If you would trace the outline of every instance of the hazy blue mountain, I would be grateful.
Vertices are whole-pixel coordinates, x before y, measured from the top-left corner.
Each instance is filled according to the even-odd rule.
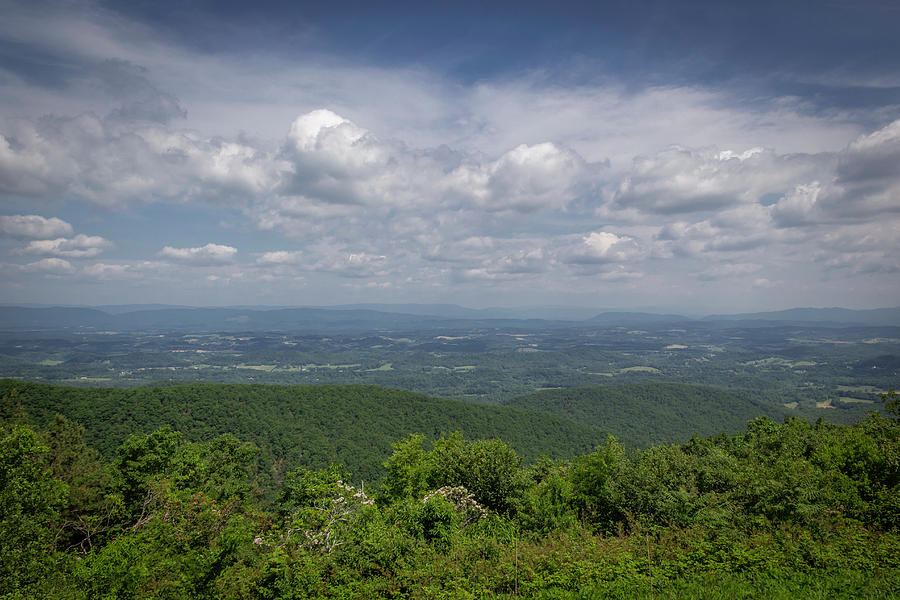
[[[94,329],[108,329],[115,326],[115,319],[108,313],[92,308],[58,307],[0,307],[0,329],[7,330],[62,329],[81,327],[86,327]]]
[[[104,305],[92,307],[112,315],[115,315],[140,311],[147,311],[169,309],[190,309],[194,307],[179,305],[170,305],[158,304],[138,304],[116,305]]]
[[[799,308],[781,311],[727,315],[712,315],[699,320],[681,315],[644,312],[609,311],[582,318],[589,309],[557,307],[471,309],[450,304],[370,304],[304,308],[240,307],[199,308],[158,305],[115,305],[99,307],[0,307],[0,329],[10,331],[32,330],[79,329],[131,331],[150,330],[202,331],[275,331],[344,332],[494,328],[546,329],[585,326],[611,327],[620,326],[634,327],[691,324],[703,326],[748,328],[791,325],[808,326],[900,326],[900,308],[853,310],[838,308]]]
[[[203,331],[271,331],[352,332],[471,328],[514,327],[528,329],[573,326],[571,321],[556,322],[543,320],[444,317],[348,308],[294,308],[258,310],[235,308],[169,308],[142,310],[112,314],[95,309],[50,307],[45,308],[0,307],[0,330],[30,330],[79,329],[134,331],[148,330]]]
[[[662,314],[639,312],[606,312],[596,315],[587,321],[593,324],[599,324],[612,326],[623,325],[657,324],[666,323],[679,323],[693,320],[691,318],[675,314]]]
[[[900,326],[900,307],[863,310],[854,310],[842,308],[796,308],[779,311],[725,315],[711,315],[704,318],[705,321],[767,321],[773,324],[807,324],[812,323],[826,325],[845,325]]]
[[[582,321],[588,319],[597,313],[597,309],[584,307],[558,306],[510,307],[492,307],[480,309],[474,309],[452,304],[351,304],[317,308],[321,308],[345,310],[356,310],[361,309],[392,313],[402,313],[412,315],[425,315],[445,318],[482,319],[533,319],[563,321]]]

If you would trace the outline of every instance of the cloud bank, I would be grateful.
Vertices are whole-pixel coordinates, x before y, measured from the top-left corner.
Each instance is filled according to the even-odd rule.
[[[357,301],[453,301],[476,305],[499,303],[587,303],[600,306],[707,305],[720,309],[775,308],[801,304],[896,305],[900,264],[900,103],[819,111],[811,97],[767,93],[745,100],[742,89],[671,80],[631,81],[621,73],[586,76],[597,63],[573,67],[571,82],[537,67],[466,81],[421,65],[380,65],[315,54],[302,61],[263,47],[258,53],[205,52],[171,43],[145,22],[88,3],[90,12],[58,7],[46,14],[21,6],[0,27],[0,40],[20,45],[22,56],[54,56],[58,65],[32,69],[27,62],[0,64],[0,249],[4,272],[23,301],[39,301],[50,283],[62,281],[88,301],[103,297],[164,301],[299,304]]]

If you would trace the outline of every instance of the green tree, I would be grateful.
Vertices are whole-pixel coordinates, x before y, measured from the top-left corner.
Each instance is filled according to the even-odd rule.
[[[411,434],[406,438],[393,444],[393,453],[384,463],[387,473],[381,487],[382,494],[391,500],[415,498],[421,498],[429,489],[432,467],[429,454],[423,447],[425,436],[420,434]]]
[[[178,488],[202,492],[218,501],[234,498],[240,500],[248,498],[256,483],[257,456],[260,450],[253,444],[241,441],[231,434],[225,434],[208,442],[183,444],[172,461],[172,477]]]
[[[26,425],[0,427],[0,581],[9,592],[24,590],[48,578],[54,572],[53,551],[60,510],[64,505],[67,491],[65,484],[54,478],[46,465],[48,447],[41,444],[38,436]]]
[[[132,517],[140,516],[144,511],[145,505],[149,497],[151,479],[163,476],[169,472],[179,446],[181,434],[172,430],[171,426],[167,425],[147,435],[131,435],[117,450],[117,457],[115,464],[121,476],[121,490],[126,508]]]
[[[618,480],[631,467],[625,453],[625,448],[614,436],[609,436],[604,444],[591,453],[574,458],[569,476],[573,487],[574,504],[583,520],[609,531],[617,523],[624,521],[625,517],[624,499]]]
[[[122,508],[121,496],[113,492],[116,483],[114,470],[111,465],[101,460],[97,451],[87,446],[84,439],[84,429],[80,424],[72,422],[61,415],[56,415],[54,422],[41,436],[48,448],[47,463],[52,475],[67,485],[66,503],[61,512],[62,530],[58,543],[63,548],[80,548],[82,552],[88,551],[95,543],[97,536],[107,532],[121,516]]]

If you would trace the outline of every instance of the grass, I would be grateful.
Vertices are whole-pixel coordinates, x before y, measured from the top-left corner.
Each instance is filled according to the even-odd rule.
[[[841,402],[848,403],[874,404],[874,401],[869,399],[863,399],[859,398],[842,396],[838,398]]]
[[[631,367],[623,368],[618,371],[620,373],[638,372],[657,373],[662,373],[659,369],[653,367],[645,366],[635,366]]]

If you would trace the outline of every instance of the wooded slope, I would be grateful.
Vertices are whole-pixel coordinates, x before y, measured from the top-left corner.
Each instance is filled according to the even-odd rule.
[[[506,406],[542,411],[605,430],[639,445],[645,445],[686,441],[694,435],[708,436],[723,432],[733,433],[743,429],[748,421],[763,415],[779,420],[797,413],[781,407],[747,398],[714,387],[676,383],[638,383],[619,385],[582,387],[546,390],[508,400]]]
[[[86,442],[108,457],[131,434],[148,433],[167,424],[191,440],[200,442],[228,432],[261,448],[261,466],[281,465],[281,469],[300,464],[319,469],[331,463],[340,463],[357,476],[368,480],[379,479],[383,473],[382,463],[391,451],[391,443],[411,433],[421,433],[431,438],[460,429],[471,439],[502,438],[528,462],[544,454],[556,459],[587,452],[605,439],[606,431],[562,417],[514,407],[487,406],[431,397],[401,390],[365,385],[295,386],[204,384],[126,389],[99,388],[85,389],[0,379],[3,417],[21,409],[37,424],[46,425],[59,413],[86,426]]]

